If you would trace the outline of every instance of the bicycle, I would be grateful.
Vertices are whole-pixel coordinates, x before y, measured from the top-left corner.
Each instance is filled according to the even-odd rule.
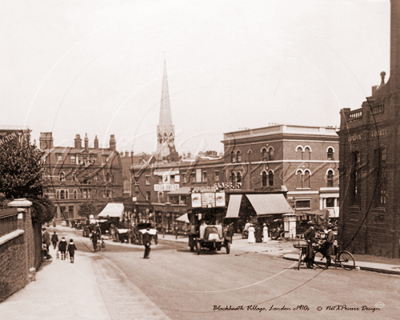
[[[339,250],[341,246],[337,245],[335,247],[334,245],[334,250],[335,254],[331,257],[331,262],[332,262],[336,265],[337,263],[344,269],[348,271],[354,270],[355,266],[355,261],[353,255],[349,252],[345,250],[341,251]],[[322,247],[320,246],[316,251],[314,261],[317,266],[321,268],[324,268],[324,264],[322,262],[323,259],[326,259],[325,255],[320,251]]]

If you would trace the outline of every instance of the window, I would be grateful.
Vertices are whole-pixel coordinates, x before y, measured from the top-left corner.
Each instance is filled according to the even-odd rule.
[[[88,190],[86,189],[82,189],[83,198],[85,199],[88,198]]]
[[[303,179],[303,177],[304,179],[302,170],[298,170],[296,173],[297,179],[297,188],[303,188],[303,181],[304,183]]]
[[[333,170],[328,170],[327,177],[327,187],[333,187],[333,174],[334,176]]]
[[[303,160],[303,148],[300,146],[299,145],[296,149],[297,157],[297,159],[302,160]]]
[[[182,182],[187,183],[187,174],[185,174],[184,177],[183,175],[184,181]]]
[[[150,185],[150,176],[146,175],[148,176],[145,176],[145,183],[146,185]]]
[[[306,146],[304,152],[304,160],[311,160],[311,148],[308,146]]]
[[[304,179],[303,188],[310,188],[310,180],[311,174],[309,170],[305,170],[303,178]]]
[[[75,190],[74,189],[73,194],[74,199],[77,199],[77,190]]]
[[[269,186],[273,186],[274,182],[274,174],[272,170],[270,170],[268,174],[268,184]]]
[[[72,179],[73,181],[77,181],[76,173],[72,173]]]
[[[107,190],[106,195],[107,193],[107,198],[112,198],[112,190]]]
[[[240,182],[240,185],[242,181],[241,180],[242,176],[241,178],[241,174],[242,173],[238,172],[236,178],[238,185]]]
[[[235,185],[236,181],[236,176],[234,171],[232,171],[231,174],[231,182],[233,186]]]
[[[65,199],[65,194],[64,190],[60,190],[60,199]]]
[[[56,190],[56,198],[59,199],[60,199],[60,190]]]
[[[231,153],[231,161],[232,163],[236,162],[235,154],[233,150]]]
[[[108,160],[107,155],[102,155],[102,159],[103,163],[106,163]]]
[[[267,175],[266,171],[263,171],[262,174],[262,187],[266,187],[267,185]]]
[[[73,206],[69,206],[68,209],[68,217],[69,219],[73,219],[74,217],[74,208]]]
[[[96,173],[94,176],[94,181],[98,181],[98,175]]]
[[[274,160],[274,150],[271,146],[271,148],[269,148],[268,154],[268,158],[270,161]]]
[[[241,152],[239,151],[237,151],[237,162],[241,162]]]
[[[214,181],[217,182],[219,181],[219,171],[215,171],[214,174]]]
[[[67,219],[67,217],[65,213],[66,213],[66,206],[60,206],[60,219],[65,219],[63,220]]]
[[[385,166],[387,155],[387,150],[384,148],[379,148],[374,151],[374,155],[375,159],[374,159],[376,170],[376,186],[375,190],[374,199],[375,206],[380,207],[385,207],[387,200],[387,177],[386,173]]]
[[[312,201],[308,200],[297,200],[296,203],[296,209],[310,209],[310,202]]]
[[[203,177],[202,182],[208,182],[207,173],[208,172],[203,172],[202,175],[203,173],[202,179]]]
[[[326,206],[327,208],[331,207],[335,207],[335,198],[326,198]]]
[[[65,178],[65,174],[66,173],[62,172],[60,174],[60,181],[66,181]]]
[[[327,150],[327,159],[330,160],[334,160],[334,151],[332,147],[329,147]]]
[[[361,183],[360,174],[360,167],[361,159],[360,152],[356,151],[351,154],[351,170],[350,189],[351,201],[355,204],[359,204],[360,202]]]
[[[65,190],[65,199],[69,199],[69,191],[67,190]]]
[[[191,182],[194,183],[196,182],[196,177],[194,173],[192,173],[190,174],[191,180]]]
[[[151,201],[151,193],[148,191],[146,191],[146,201]]]
[[[58,153],[57,152],[56,157],[58,162],[61,162],[62,160],[62,154]]]
[[[76,158],[75,154],[71,154],[70,157],[70,162],[71,164],[75,164],[76,162]]]
[[[267,160],[267,152],[266,148],[262,148],[262,159],[263,161]]]

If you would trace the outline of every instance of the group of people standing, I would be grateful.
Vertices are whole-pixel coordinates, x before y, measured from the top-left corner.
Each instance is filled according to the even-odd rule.
[[[269,239],[268,228],[265,222],[262,228],[260,224],[258,224],[254,225],[250,223],[247,223],[245,227],[245,231],[247,228],[248,234],[248,243],[260,243],[262,242],[267,243]]]
[[[57,245],[58,243],[57,259],[59,254],[61,255],[61,260],[65,260],[69,255],[70,259],[70,263],[74,263],[75,252],[77,249],[72,239],[70,239],[68,246],[64,236],[60,242],[57,234],[55,230],[53,234],[50,238],[50,234],[44,227],[42,230],[42,257],[43,261],[47,261],[52,260],[52,256],[50,254],[50,247],[52,243],[53,249],[57,251]]]
[[[308,221],[309,227],[305,233],[304,232],[304,237],[307,242],[307,246],[305,262],[306,262],[307,268],[314,268],[315,261],[314,263],[315,254],[314,245],[318,243],[316,250],[322,253],[326,259],[326,263],[325,268],[326,270],[331,264],[331,256],[334,255],[334,246],[333,246],[335,238],[334,232],[332,230],[332,225],[328,224],[324,227],[325,239],[323,242],[316,239],[315,223],[312,221]]]

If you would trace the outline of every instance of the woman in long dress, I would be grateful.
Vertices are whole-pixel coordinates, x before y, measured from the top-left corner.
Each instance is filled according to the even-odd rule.
[[[248,229],[248,243],[255,243],[255,234],[254,236],[255,229],[252,224]]]
[[[263,225],[263,242],[266,243],[268,242],[268,228],[265,222]]]

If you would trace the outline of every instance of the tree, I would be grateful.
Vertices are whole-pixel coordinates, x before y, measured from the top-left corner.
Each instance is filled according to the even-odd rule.
[[[78,212],[79,215],[88,219],[89,219],[90,215],[92,215],[94,216],[98,214],[103,210],[104,206],[105,205],[95,205],[91,202],[87,202],[89,203],[83,203],[80,207],[79,211]]]
[[[26,198],[32,202],[32,218],[33,222],[42,223],[51,221],[54,217],[55,213],[55,207],[51,201],[44,195],[44,182],[43,178],[44,170],[44,166],[42,160],[43,152],[34,145],[30,144],[29,139],[23,139],[19,142],[17,138],[5,141],[3,139],[0,144],[0,192],[4,194],[6,200],[9,201],[18,198]]]

